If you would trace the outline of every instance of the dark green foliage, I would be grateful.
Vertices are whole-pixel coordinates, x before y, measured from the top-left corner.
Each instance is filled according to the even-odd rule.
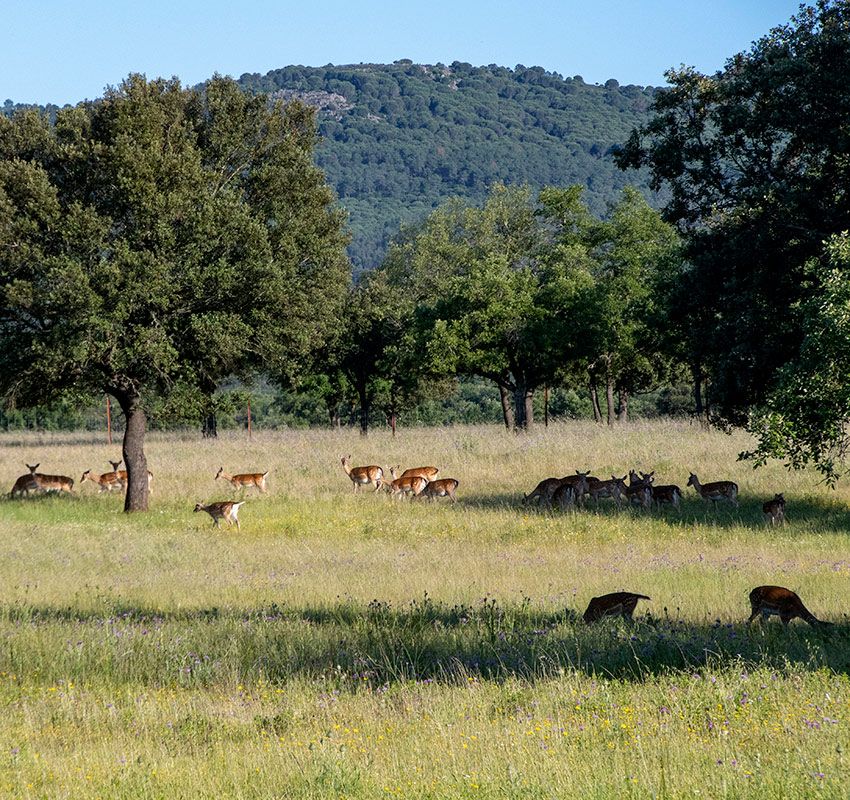
[[[565,78],[538,67],[475,67],[461,63],[429,66],[399,62],[391,65],[367,64],[313,68],[290,66],[264,75],[243,75],[238,82],[249,91],[296,98],[319,107],[320,131],[324,138],[317,151],[317,164],[324,170],[350,216],[354,239],[349,252],[356,269],[376,267],[387,244],[401,223],[418,221],[451,195],[480,203],[493,183],[527,183],[531,186],[582,184],[590,211],[603,215],[609,202],[628,182],[647,188],[646,178],[620,174],[611,157],[612,147],[643,121],[656,90],[650,87],[586,84],[579,78]]]
[[[750,50],[731,57],[723,70],[709,77],[687,67],[667,74],[672,88],[655,96],[653,119],[633,134],[620,159],[623,166],[650,166],[655,187],[670,187],[672,198],[665,212],[687,231],[687,253],[692,265],[681,277],[670,328],[696,378],[709,377],[712,416],[724,423],[746,424],[752,406],[772,403],[785,395],[776,382],[785,364],[797,360],[808,321],[807,303],[822,291],[821,276],[807,267],[810,259],[820,257],[825,239],[850,227],[850,82],[850,1],[822,0],[756,42]],[[826,416],[846,419],[846,408],[833,408]],[[788,409],[772,406],[782,416]]]

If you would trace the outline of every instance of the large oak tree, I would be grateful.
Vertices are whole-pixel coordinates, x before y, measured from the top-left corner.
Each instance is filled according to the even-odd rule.
[[[312,112],[299,104],[272,104],[264,97],[248,97],[230,80],[215,78],[201,91],[185,89],[175,80],[153,80],[134,75],[99,99],[57,112],[55,123],[32,110],[0,121],[0,389],[11,402],[39,403],[66,392],[107,392],[116,399],[126,419],[123,452],[129,475],[125,511],[147,509],[145,413],[153,398],[177,397],[200,405],[210,386],[229,374],[245,375],[261,367],[278,376],[292,377],[305,368],[328,328],[336,322],[348,281],[343,222],[324,177],[311,160],[316,131]]]

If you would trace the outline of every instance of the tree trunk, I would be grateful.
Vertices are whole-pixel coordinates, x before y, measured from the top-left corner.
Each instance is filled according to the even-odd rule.
[[[619,387],[618,392],[618,404],[617,421],[621,423],[628,423],[628,405],[629,395],[627,390],[623,387]]]
[[[548,385],[544,387],[544,427],[548,428],[549,420],[549,389]]]
[[[594,418],[595,423],[602,423],[602,416],[595,375],[591,375],[589,381],[590,393]]]
[[[515,423],[517,431],[525,431],[530,429],[533,425],[533,398],[534,390],[527,387],[523,384],[517,383],[514,393]]]
[[[396,435],[397,419],[395,411],[392,411],[390,415],[390,424],[392,433],[392,437],[395,438]]]
[[[505,424],[507,431],[512,431],[515,426],[515,421],[511,397],[508,388],[501,384],[498,385]]]
[[[614,383],[609,368],[606,371],[606,392],[607,414],[607,422],[608,426],[613,426],[615,418],[614,397]]]
[[[368,431],[370,411],[370,400],[365,385],[357,389],[360,402],[360,435],[364,437],[368,436]]]
[[[144,448],[144,442],[146,427],[146,417],[138,395],[120,393],[113,393],[121,408],[125,418],[125,426],[122,451],[128,475],[128,483],[125,499],[124,512],[147,511],[149,490],[148,483],[148,470]]]
[[[203,438],[217,438],[217,415],[212,411],[205,414],[202,421],[202,434]]]
[[[700,365],[696,364],[692,366],[693,386],[695,409],[695,414],[700,420],[704,417],[704,412],[702,392],[702,377]]]

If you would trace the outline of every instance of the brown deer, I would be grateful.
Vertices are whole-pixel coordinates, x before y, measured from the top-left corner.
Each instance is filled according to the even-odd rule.
[[[82,475],[80,481],[81,484],[88,481],[98,484],[100,492],[116,490],[124,490],[126,487],[126,475],[122,478],[116,467],[122,462],[110,462],[113,466],[113,471],[100,474],[93,474],[90,470],[86,470]]]
[[[453,503],[456,502],[456,498],[455,493],[459,485],[459,480],[451,478],[446,478],[428,482],[419,496],[433,500],[439,497],[449,497]]]
[[[630,470],[629,475],[630,482],[626,489],[626,496],[630,505],[635,505],[647,509],[651,508],[652,500],[652,496],[651,487],[654,480],[654,472],[637,474],[634,470]]]
[[[638,600],[643,599],[650,600],[651,598],[647,596],[630,592],[615,592],[601,596],[592,598],[583,616],[585,622],[589,624],[598,621],[607,616],[621,616],[630,622]]]
[[[562,478],[548,478],[539,482],[533,491],[523,497],[523,504],[528,504],[537,499],[541,505],[547,506],[551,505],[552,498],[556,490],[562,483]]]
[[[25,464],[29,470],[27,474],[19,476],[16,480],[9,494],[10,497],[24,495],[29,496],[30,492],[38,491],[38,486],[34,474],[39,464],[33,466]]]
[[[392,496],[398,496],[411,495],[411,497],[417,497],[424,491],[430,481],[421,476],[403,477],[397,475],[395,468],[391,467],[390,470],[392,480],[389,486],[389,490]]]
[[[247,489],[253,487],[258,488],[261,493],[267,493],[266,482],[266,477],[269,473],[269,471],[262,473],[249,473],[230,475],[224,471],[222,466],[215,476],[215,480],[222,478],[230,482],[235,489]]]
[[[797,616],[812,626],[826,626],[832,624],[817,619],[804,605],[796,593],[786,588],[768,585],[757,587],[750,592],[749,596],[752,612],[747,622],[750,625],[760,613],[764,622],[772,615],[778,615],[784,626],[788,626],[789,622]]]
[[[681,489],[676,485],[650,485],[651,498],[653,505],[658,506],[665,504],[669,504],[679,510],[682,497]]]
[[[36,472],[39,464],[32,466],[27,464],[31,477],[35,484],[35,488],[41,492],[62,492],[73,493],[74,480],[70,477],[59,475],[49,475]]]
[[[121,460],[117,461],[110,461],[109,462],[113,467],[113,471],[118,478],[122,483],[122,488],[126,487],[128,483],[128,474],[127,470],[118,470],[118,466],[123,462]],[[152,485],[153,473],[149,469],[147,474],[148,480],[148,487],[149,493],[152,492]]]
[[[570,483],[562,482],[555,490],[552,496],[552,504],[557,506],[562,510],[569,508],[574,508],[577,501],[577,487]]]
[[[374,465],[366,466],[350,467],[350,463],[351,455],[346,455],[341,458],[342,467],[353,483],[353,489],[356,494],[358,487],[373,484],[375,487],[375,493],[379,491],[383,483],[383,469],[379,466]]]
[[[625,482],[627,475],[620,479],[613,475],[610,480],[597,480],[589,484],[589,494],[597,505],[601,498],[613,498],[619,508],[623,497],[626,495],[627,487]]]
[[[575,499],[578,503],[583,504],[585,496],[588,494],[590,485],[599,483],[599,479],[590,475],[590,471],[584,472],[576,470],[574,475],[565,476],[560,483],[572,486],[575,494]]]
[[[714,505],[719,500],[725,500],[733,504],[733,506],[738,507],[738,485],[731,481],[718,481],[705,484],[700,483],[696,474],[690,472],[690,476],[687,485],[692,486],[704,500],[711,501]]]
[[[240,528],[238,516],[239,509],[246,501],[235,502],[229,501],[217,502],[206,505],[196,504],[194,512],[204,511],[210,515],[216,528],[220,528],[220,522],[223,518],[229,526],[235,524],[238,532]]]
[[[764,518],[766,523],[772,525],[785,524],[785,509],[786,503],[781,493],[775,495],[773,499],[763,503],[762,507]]]
[[[425,466],[427,467],[410,468],[401,473],[400,477],[404,478],[411,477],[423,477],[429,481],[433,481],[439,472],[439,468],[431,466]]]

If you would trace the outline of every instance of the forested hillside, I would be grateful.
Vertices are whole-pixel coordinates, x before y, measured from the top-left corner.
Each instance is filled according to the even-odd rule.
[[[587,186],[585,199],[592,212],[602,215],[625,184],[637,184],[651,198],[645,174],[619,171],[611,158],[611,147],[625,141],[632,130],[648,121],[647,110],[656,90],[651,87],[621,86],[612,78],[604,86],[585,83],[579,75],[568,79],[539,67],[475,67],[465,63],[421,65],[404,60],[389,65],[369,64],[317,67],[288,66],[262,75],[245,73],[238,81],[247,91],[300,100],[317,108],[322,139],[315,156],[349,214],[353,240],[349,249],[356,271],[377,266],[401,222],[419,221],[450,195],[481,202],[493,182],[528,183],[534,188],[580,184]],[[2,110],[7,115],[17,107],[8,100]]]
[[[592,212],[602,214],[627,182],[647,188],[644,176],[619,171],[611,159],[611,146],[625,141],[633,128],[648,120],[647,109],[656,91],[652,87],[622,86],[610,79],[604,86],[586,84],[579,75],[568,79],[538,67],[475,67],[464,63],[421,65],[405,60],[389,65],[369,64],[313,68],[290,66],[261,75],[245,73],[238,82],[250,91],[275,93],[284,98],[296,97],[318,108],[322,138],[316,157],[349,213],[354,240],[349,250],[357,270],[375,266],[383,255],[388,238],[397,232],[400,222],[419,220],[449,195],[482,202],[490,185],[497,182],[563,186],[578,183],[587,186],[585,199]]]

